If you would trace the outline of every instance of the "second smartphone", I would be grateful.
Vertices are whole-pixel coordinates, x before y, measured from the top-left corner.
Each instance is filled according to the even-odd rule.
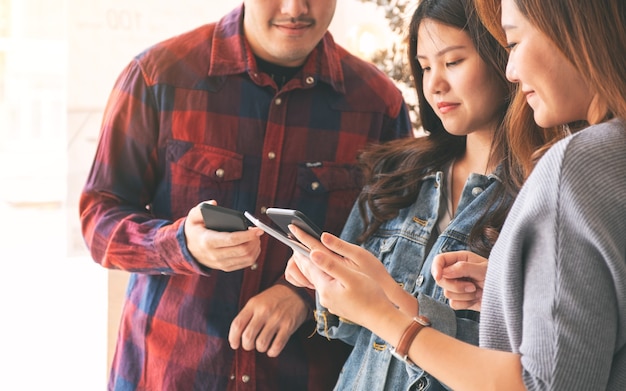
[[[309,218],[303,213],[297,210],[277,208],[268,208],[266,213],[274,223],[280,227],[285,233],[291,236],[288,225],[292,224],[303,230],[320,241],[322,230]]]
[[[207,228],[218,231],[227,232],[243,231],[247,229],[250,224],[244,216],[243,212],[207,203],[203,203],[201,206],[201,210],[205,225]]]

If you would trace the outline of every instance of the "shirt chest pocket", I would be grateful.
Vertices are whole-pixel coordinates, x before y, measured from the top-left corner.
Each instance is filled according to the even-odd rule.
[[[331,162],[308,162],[298,164],[298,176],[297,183],[304,193],[312,195],[321,195],[336,191],[343,191],[360,190],[363,182],[361,172],[356,165],[350,164],[343,164]]]
[[[204,145],[178,142],[168,143],[167,155],[166,153],[171,186],[170,192],[172,209],[175,215],[186,215],[189,209],[201,201],[215,199],[220,205],[228,207],[232,204],[240,180],[243,172],[243,157],[231,151]]]
[[[294,208],[302,211],[308,215],[326,231],[339,234],[346,220],[356,198],[361,190],[363,181],[361,171],[356,165],[324,161],[316,162],[298,163],[297,168],[296,191],[293,195]],[[326,220],[322,221],[323,216]]]

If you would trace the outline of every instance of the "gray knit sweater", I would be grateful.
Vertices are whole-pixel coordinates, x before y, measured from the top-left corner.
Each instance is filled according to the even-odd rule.
[[[613,120],[606,123],[590,127],[558,143],[542,158],[518,196],[490,258],[482,306],[480,337],[480,346],[522,354],[524,384],[530,390],[626,390],[626,121]]]

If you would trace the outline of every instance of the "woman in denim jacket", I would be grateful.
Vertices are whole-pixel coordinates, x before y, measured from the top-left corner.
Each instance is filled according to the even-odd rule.
[[[487,209],[497,213],[492,197],[503,197],[502,205],[509,205],[512,197],[500,194],[503,187],[500,177],[502,172],[500,168],[490,175],[471,174],[467,181],[453,220],[438,237],[436,233],[440,202],[445,202],[445,173],[440,171],[423,178],[422,187],[417,201],[410,206],[400,210],[398,216],[383,223],[378,230],[361,245],[379,258],[392,278],[408,292],[430,296],[434,300],[445,302],[441,288],[437,286],[430,272],[432,260],[437,253],[470,249],[469,237],[472,229]],[[344,366],[335,390],[437,390],[445,388],[429,375],[416,367],[407,371],[407,365],[393,356],[387,343],[366,329],[332,315],[318,303],[316,312],[319,333],[330,338],[338,338],[354,346],[353,350]],[[478,311],[457,311],[457,317],[446,319],[436,327],[457,338],[478,345]],[[354,243],[363,231],[364,227],[356,204],[342,233],[342,239]],[[420,303],[421,311],[425,311],[423,299]],[[435,240],[429,252],[429,243]]]
[[[420,310],[425,310],[430,299],[434,306],[447,300],[430,273],[433,257],[443,252],[469,250],[487,258],[523,178],[521,171],[508,163],[508,141],[502,124],[511,94],[510,84],[505,79],[506,52],[486,30],[475,14],[473,0],[423,0],[411,19],[409,35],[409,57],[419,101],[421,121],[428,135],[410,141],[402,140],[372,147],[360,157],[368,181],[354,206],[341,236],[347,242],[359,244],[380,260],[385,268],[367,274],[380,276],[380,284],[392,284],[420,298]],[[335,390],[439,390],[447,388],[424,371],[395,358],[388,343],[366,329],[330,313],[317,302],[318,333],[331,338],[340,339],[354,346],[337,383]],[[456,338],[477,345],[479,312],[467,310],[454,312],[456,316],[437,318],[437,328]],[[294,263],[307,262],[294,256],[286,271],[287,278],[296,285],[312,287]],[[545,130],[527,142],[530,150],[543,145],[555,135]],[[404,308],[400,300],[394,303],[412,316],[417,315],[415,305]],[[479,303],[481,291],[479,283],[474,295]],[[293,230],[301,238],[299,230]]]

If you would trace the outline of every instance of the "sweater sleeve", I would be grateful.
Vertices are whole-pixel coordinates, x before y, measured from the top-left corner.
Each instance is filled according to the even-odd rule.
[[[533,339],[524,338],[520,350],[523,356],[524,376],[530,389],[544,383],[536,381],[533,372],[541,370],[537,364],[547,365],[551,372],[545,374],[550,389],[575,389],[586,383],[604,390],[608,383],[619,324],[618,318],[620,293],[615,290],[615,283],[622,284],[626,271],[624,240],[626,225],[626,190],[624,149],[609,141],[611,137],[604,139],[600,129],[590,129],[573,138],[563,153],[560,176],[554,179],[557,185],[554,247],[545,252],[554,256],[554,269],[550,276],[550,285],[537,284],[536,289],[528,289],[529,297],[524,299],[524,314],[533,314],[535,309],[550,316],[553,330],[544,334],[540,319],[525,317],[524,327]],[[538,262],[529,262],[529,281],[541,281],[542,276],[532,274]],[[542,361],[534,360],[535,346],[547,348]],[[550,292],[551,300],[542,300],[542,286]],[[530,343],[535,338],[540,344]]]
[[[626,298],[625,281],[626,275],[625,246],[626,218],[626,159],[623,132],[606,125],[588,129],[554,146],[539,163],[524,187],[509,217],[511,222],[507,224],[492,255],[487,284],[498,279],[499,291],[485,292],[484,309],[499,301],[511,351],[521,354],[524,381],[528,390],[610,389],[611,377],[620,376],[615,367],[615,352],[624,348],[624,331],[618,326],[625,321]],[[498,344],[504,337],[481,329],[481,345]],[[483,321],[487,328],[494,328],[492,311]]]

